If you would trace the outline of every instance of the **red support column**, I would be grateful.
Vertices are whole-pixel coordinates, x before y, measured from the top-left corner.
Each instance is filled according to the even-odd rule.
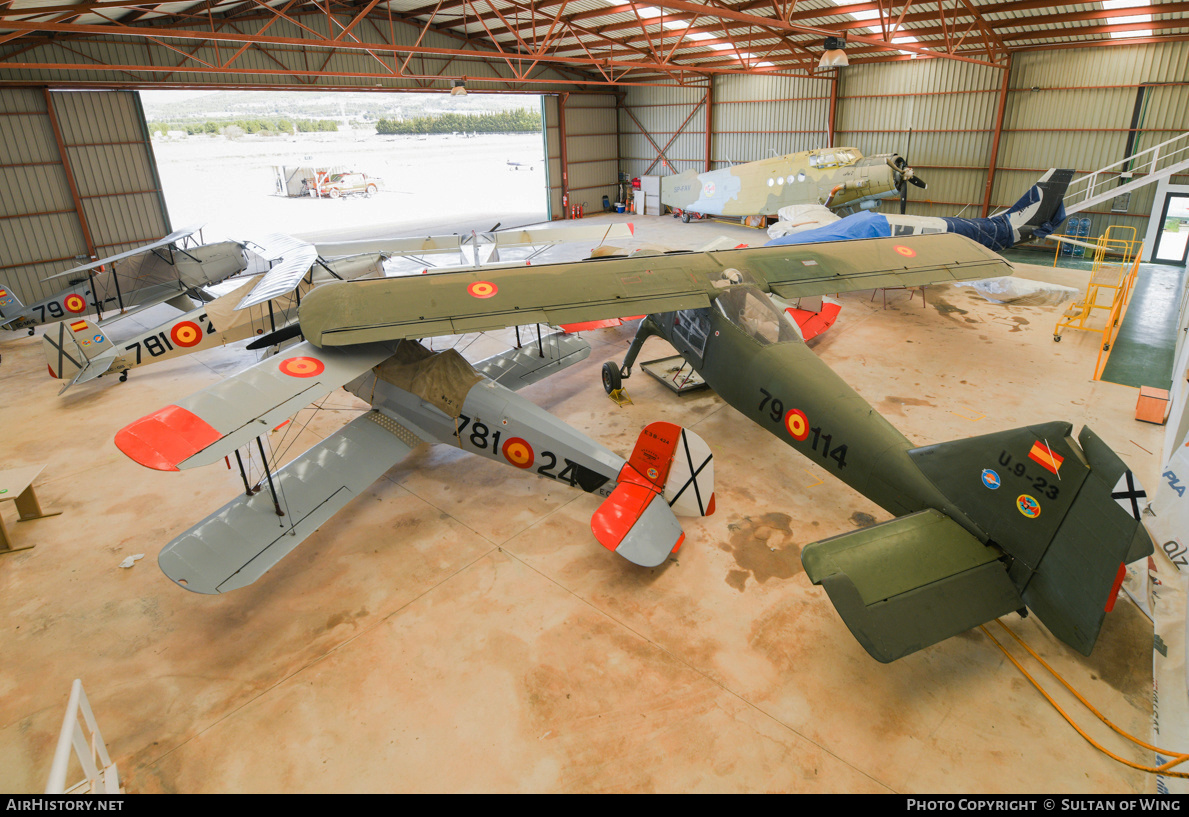
[[[61,131],[54,107],[51,93],[47,87],[43,91],[47,112],[51,125],[64,172],[66,177],[87,250],[90,259],[97,258],[93,241],[66,148],[63,141]]]
[[[998,154],[1005,115],[1006,103],[1011,74],[1012,59],[1010,54],[1003,69],[1003,77],[999,97],[995,128],[982,211],[982,218],[989,215],[993,185],[997,164]]]
[[[705,97],[703,103],[705,107],[705,149],[704,172],[709,172],[712,168],[712,117],[713,95],[713,77],[708,75],[707,79],[708,83]]]

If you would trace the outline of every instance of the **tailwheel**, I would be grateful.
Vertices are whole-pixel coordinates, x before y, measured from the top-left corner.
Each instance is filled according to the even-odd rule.
[[[622,387],[622,377],[619,369],[613,362],[609,361],[603,364],[601,376],[602,376],[602,383],[606,393],[610,394]]]
[[[120,373],[119,382],[123,383],[127,381],[128,377],[128,373],[126,370]]]
[[[1061,340],[1061,336],[1059,335],[1054,335],[1053,338],[1054,342],[1060,342]]]

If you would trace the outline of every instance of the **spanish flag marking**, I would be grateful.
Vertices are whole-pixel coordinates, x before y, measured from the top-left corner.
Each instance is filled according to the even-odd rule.
[[[81,332],[87,330],[87,325],[86,321],[77,321],[70,324],[70,329],[74,332]]]
[[[1036,441],[1029,453],[1029,458],[1040,465],[1047,470],[1054,474],[1058,474],[1060,468],[1064,460],[1064,458],[1051,450],[1051,447],[1041,441]]]

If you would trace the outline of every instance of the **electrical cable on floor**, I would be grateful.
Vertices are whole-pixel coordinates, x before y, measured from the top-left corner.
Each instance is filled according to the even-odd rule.
[[[1003,653],[1059,713],[1084,739],[1101,752],[1122,764],[1141,771],[1189,779],[1189,773],[1170,770],[1189,759],[1189,755],[1161,749],[1132,736],[1110,721],[1092,705],[1015,633],[997,618],[997,623],[1083,705],[1101,721],[1122,737],[1143,748],[1172,758],[1168,762],[1158,766],[1143,766],[1116,755],[1090,737],[1041,686],[1032,676],[987,629],[984,624],[979,627]]]

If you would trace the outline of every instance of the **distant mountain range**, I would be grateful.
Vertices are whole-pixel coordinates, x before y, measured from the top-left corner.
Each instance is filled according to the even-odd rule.
[[[141,91],[141,97],[147,122],[182,122],[190,120],[232,119],[252,117],[353,120],[373,122],[378,119],[397,119],[436,116],[446,113],[478,114],[511,111],[522,109],[539,110],[539,97],[534,95],[474,94],[459,97],[446,94],[386,92],[184,91]]]

